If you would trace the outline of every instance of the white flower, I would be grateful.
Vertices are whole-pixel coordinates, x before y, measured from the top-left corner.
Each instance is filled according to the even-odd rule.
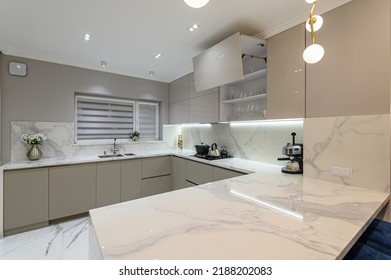
[[[29,133],[27,134],[23,134],[21,137],[21,141],[22,141],[28,144],[42,144],[47,138],[46,136],[40,133],[33,135]]]

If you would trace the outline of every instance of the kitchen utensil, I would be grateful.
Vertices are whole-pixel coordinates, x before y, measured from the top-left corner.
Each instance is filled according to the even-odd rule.
[[[208,144],[204,144],[202,143],[194,146],[196,150],[196,153],[200,155],[207,155],[209,151],[210,146]]]
[[[228,152],[226,146],[222,146],[220,151],[221,157],[225,158],[228,157]]]
[[[220,156],[220,152],[217,147],[217,145],[218,144],[214,143],[210,146],[208,153],[208,156],[214,157],[218,157]]]

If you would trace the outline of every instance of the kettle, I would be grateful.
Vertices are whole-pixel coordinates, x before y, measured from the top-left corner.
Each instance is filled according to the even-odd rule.
[[[208,153],[208,156],[215,157],[220,157],[220,152],[217,147],[217,145],[218,144],[214,143],[210,146]]]
[[[222,146],[220,152],[221,156],[224,158],[228,157],[228,152],[226,146]]]

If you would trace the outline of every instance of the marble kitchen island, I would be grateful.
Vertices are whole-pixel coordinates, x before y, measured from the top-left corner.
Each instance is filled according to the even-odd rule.
[[[341,259],[388,201],[390,194],[298,176],[282,174],[279,166],[265,164],[263,168],[252,174],[175,191],[91,210],[90,257],[105,259],[177,259],[181,260],[218,259],[273,259],[326,260]]]

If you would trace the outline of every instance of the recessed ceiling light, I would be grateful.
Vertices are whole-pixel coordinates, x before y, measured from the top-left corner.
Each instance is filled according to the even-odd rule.
[[[155,55],[155,57],[156,59],[161,57],[163,55],[159,53]]]
[[[107,62],[105,61],[101,61],[101,67],[105,68],[106,66],[107,68]]]
[[[89,33],[85,33],[83,36],[84,40],[86,41],[90,41],[91,39],[91,35]]]
[[[152,76],[150,77],[154,76],[155,72],[154,74],[154,71],[149,71],[149,76]]]
[[[192,32],[199,28],[199,25],[197,24],[193,24],[192,26],[188,28],[188,31]]]

